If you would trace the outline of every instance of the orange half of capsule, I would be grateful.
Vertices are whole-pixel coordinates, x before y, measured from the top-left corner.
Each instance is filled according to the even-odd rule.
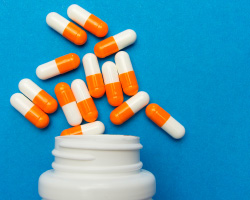
[[[66,55],[55,59],[56,64],[61,75],[62,74],[72,70],[76,68],[80,65],[80,59],[78,55],[74,53],[71,53]]]
[[[110,105],[114,106],[118,106],[122,104],[124,97],[123,99],[123,94],[120,82],[116,82],[114,83],[110,83],[106,85],[105,84],[107,98]]]
[[[102,41],[97,43],[94,48],[94,53],[95,53],[97,57],[102,58],[106,57],[114,53],[119,51],[119,49],[113,36],[111,37],[110,37]]]
[[[84,31],[73,23],[71,22],[70,22],[65,29],[63,33],[63,36],[72,42],[77,45],[83,45],[85,43],[87,39],[87,35],[85,31]]]
[[[134,115],[134,113],[131,108],[130,108],[126,102],[125,102],[122,104],[114,110],[111,112],[110,117],[111,122],[117,125],[119,125],[123,123],[129,119]]]
[[[105,92],[105,87],[103,82],[103,78],[101,73],[92,75],[86,77],[87,84],[88,86],[89,92],[92,97],[99,98],[103,96]]]
[[[84,120],[88,122],[93,122],[97,119],[98,115],[98,112],[96,107],[92,98],[87,98],[89,99],[86,99],[82,101],[77,103],[77,105]]]
[[[62,130],[61,136],[72,135],[82,135],[82,131],[81,126],[78,126],[74,127],[67,129],[63,131]]]
[[[39,108],[35,105],[26,113],[25,118],[28,120],[38,128],[44,128],[48,126],[49,122],[49,118],[47,114],[46,114]]]
[[[64,83],[60,83],[56,85],[55,90],[56,95],[58,100],[61,107],[69,103],[76,101],[75,97],[74,97],[73,93],[70,88],[68,84]]]
[[[92,13],[87,20],[84,26],[84,28],[98,37],[104,37],[108,32],[108,25],[103,21],[94,15]]]
[[[134,71],[130,71],[126,73],[123,73],[119,75],[120,81],[121,82],[124,93],[129,96],[133,96],[134,95],[138,92],[139,88],[135,74],[135,72]]]

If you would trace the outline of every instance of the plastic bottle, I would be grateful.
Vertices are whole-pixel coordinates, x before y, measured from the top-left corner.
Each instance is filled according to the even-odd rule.
[[[42,174],[39,179],[39,193],[43,200],[152,200],[156,190],[156,185],[154,175],[147,171],[142,169],[142,163],[140,160],[140,150],[142,147],[138,137],[118,135],[77,135],[75,136],[60,136],[55,138],[55,149],[51,152],[55,156],[55,160],[52,165],[53,169]]]

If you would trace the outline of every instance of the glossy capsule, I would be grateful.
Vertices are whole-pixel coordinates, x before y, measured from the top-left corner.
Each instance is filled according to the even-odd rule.
[[[31,80],[26,78],[27,79],[23,79],[20,81],[18,86],[20,91],[27,97],[36,105],[40,108],[46,113],[51,113],[55,112],[58,106],[57,101],[45,91],[42,89],[36,84]]]
[[[123,100],[123,94],[122,90],[121,85],[116,67],[114,63],[109,61],[107,62],[105,62],[102,67],[102,71],[104,80],[107,98],[110,105],[114,106],[118,106],[122,104]]]
[[[104,133],[105,129],[105,127],[103,123],[99,121],[95,121],[97,122],[88,123],[88,124],[81,125],[67,129],[63,131],[62,130],[61,136],[72,135],[99,135]]]
[[[93,122],[97,119],[98,115],[98,112],[94,102],[91,96],[90,95],[86,85],[84,81],[79,79],[77,79],[72,82],[71,87],[73,93],[76,99],[77,103],[77,105],[84,120],[88,122]]]
[[[129,55],[124,51],[120,51],[115,55],[115,59],[116,65],[119,75],[120,80],[124,93],[129,96],[133,96],[134,95],[138,92],[139,88],[135,74],[134,70],[133,69]]]
[[[94,54],[90,53],[88,53],[82,59],[86,77],[86,79],[90,95],[95,98],[99,98],[103,96],[105,93],[105,87],[103,82],[103,78],[100,69],[99,64],[97,58]]]
[[[142,92],[139,92],[135,95],[122,104],[111,112],[110,117],[111,122],[115,124],[116,125],[121,125],[133,116],[144,107],[149,103],[149,96],[146,92],[140,91]]]
[[[70,41],[77,45],[82,45],[86,42],[87,38],[87,36],[86,32],[73,23],[69,21],[57,13],[56,12],[52,12],[47,15],[46,20],[47,24],[53,29]]]
[[[47,127],[49,123],[49,119],[48,115],[43,112],[39,107],[35,105],[26,97],[22,94],[20,93],[16,93],[12,95],[10,101],[11,105],[18,111],[29,121],[38,128],[43,128]]]
[[[73,53],[71,53],[58,58],[56,58],[56,59],[41,65],[37,67],[36,72],[36,74],[40,79],[45,80],[54,77],[58,75],[63,74],[77,68],[80,64],[80,59],[78,55]]]
[[[177,121],[167,112],[161,107],[159,105],[152,103],[153,104],[149,104],[146,109],[146,115],[155,123],[175,139],[179,139],[183,137],[185,134],[185,128]]]
[[[132,44],[136,41],[137,36],[135,32],[136,31],[130,30],[132,29],[128,29],[116,35],[110,37],[102,41],[97,43],[94,48],[94,51],[97,57],[102,58],[104,58],[123,49],[128,46]]]
[[[85,29],[93,34],[98,37],[104,37],[108,32],[108,25],[103,21],[94,15],[90,13],[81,7],[75,4],[72,5],[68,7],[67,13],[69,18],[74,21],[80,25]]]
[[[58,83],[55,88],[55,93],[59,102],[60,106],[61,106],[66,118],[68,122],[71,126],[75,126],[80,125],[82,121],[82,117],[76,103],[76,100],[71,90],[69,85],[66,83],[60,82],[62,83]]]

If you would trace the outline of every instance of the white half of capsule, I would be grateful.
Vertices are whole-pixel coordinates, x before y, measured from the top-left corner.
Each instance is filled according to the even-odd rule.
[[[126,102],[130,108],[131,108],[134,113],[136,113],[144,107],[149,103],[149,98],[150,100],[148,93],[144,92],[145,91],[141,91],[139,92],[126,101]]]
[[[32,101],[33,101],[35,97],[36,97],[38,93],[42,91],[42,89],[36,84],[31,80],[26,78],[27,79],[23,79],[20,81],[18,86],[20,91],[27,97]]]
[[[55,61],[55,60],[48,62],[44,64],[38,66],[36,70],[36,74],[39,79],[44,80],[51,78],[60,74],[60,72]]]
[[[118,52],[115,56],[115,60],[117,69],[119,74],[127,73],[128,72],[133,71],[133,69],[131,61],[129,56],[127,52],[123,51]]]
[[[102,72],[105,85],[112,83],[119,82],[119,76],[117,71],[116,66],[113,62],[109,61],[108,61],[104,63],[102,67]]]
[[[24,116],[27,114],[27,113],[34,105],[29,99],[22,94],[20,93],[16,93],[11,96],[10,101],[11,105]]]
[[[176,120],[171,116],[170,117],[161,128],[174,138],[177,139],[178,139],[182,138],[185,134],[185,129],[183,125],[182,125]]]
[[[71,126],[75,126],[80,125],[82,121],[82,117],[75,101],[70,103],[69,103],[63,106],[62,105],[62,109],[68,122]]]
[[[83,27],[85,24],[87,20],[91,14],[92,13],[90,13],[81,7],[75,4],[74,4],[70,6],[69,6],[67,10],[67,14],[70,19],[76,22]]]
[[[81,128],[83,135],[96,135],[103,134],[105,130],[105,127],[103,123],[99,121],[94,121],[96,122],[89,123],[82,125],[81,124]]]
[[[56,12],[52,12],[47,15],[46,20],[47,24],[53,29],[62,35],[65,29],[70,22],[70,21],[66,19],[57,13]]]
[[[71,87],[73,93],[76,99],[77,103],[87,99],[91,98],[91,97],[89,93],[88,89],[84,81],[80,79],[77,79],[72,82]]]
[[[128,29],[115,35],[113,37],[117,45],[119,50],[120,50],[132,44],[136,41],[137,36],[134,30],[130,29]]]
[[[85,72],[86,77],[92,75],[93,75],[101,73],[100,68],[97,57],[93,53],[89,53],[85,55],[82,60],[83,62],[83,64]]]

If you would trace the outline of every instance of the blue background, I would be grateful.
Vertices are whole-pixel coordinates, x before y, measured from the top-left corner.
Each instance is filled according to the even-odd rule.
[[[48,12],[55,11],[67,18],[66,10],[69,5],[77,3],[105,21],[109,26],[109,37],[131,27],[138,33],[138,39],[134,45],[125,49],[130,55],[141,90],[149,92],[151,98],[150,102],[158,103],[186,127],[186,135],[181,141],[174,140],[149,120],[143,110],[122,126],[114,126],[109,119],[109,114],[113,109],[108,103],[105,96],[95,101],[100,114],[99,118],[105,125],[107,134],[139,135],[144,148],[141,153],[144,168],[152,172],[157,178],[157,193],[154,200],[211,199],[250,199],[250,116],[250,84],[249,75],[250,53],[249,49],[250,39],[250,0],[216,0],[204,1],[198,0],[118,1],[114,0],[106,1],[101,0],[89,1],[31,1],[1,0],[1,49],[0,62],[1,70],[0,77],[1,119],[0,154],[1,158],[0,183],[0,200],[30,199],[39,199],[37,191],[37,182],[40,174],[51,168],[53,158],[51,154],[54,144],[54,137],[59,135],[62,130],[70,127],[67,123],[61,108],[50,116],[51,124],[43,131],[36,128],[10,106],[9,99],[13,93],[18,92],[18,82],[24,78],[30,78],[54,97],[54,86],[61,81],[70,83],[77,78],[86,79],[81,62],[79,68],[69,73],[44,81],[37,79],[35,72],[37,66],[69,53],[76,53],[82,58],[86,53],[93,52],[93,47],[100,39],[88,33],[88,42],[83,46],[75,46],[47,26],[45,19]],[[113,55],[105,59],[100,59],[100,65],[109,60],[114,61]]]

